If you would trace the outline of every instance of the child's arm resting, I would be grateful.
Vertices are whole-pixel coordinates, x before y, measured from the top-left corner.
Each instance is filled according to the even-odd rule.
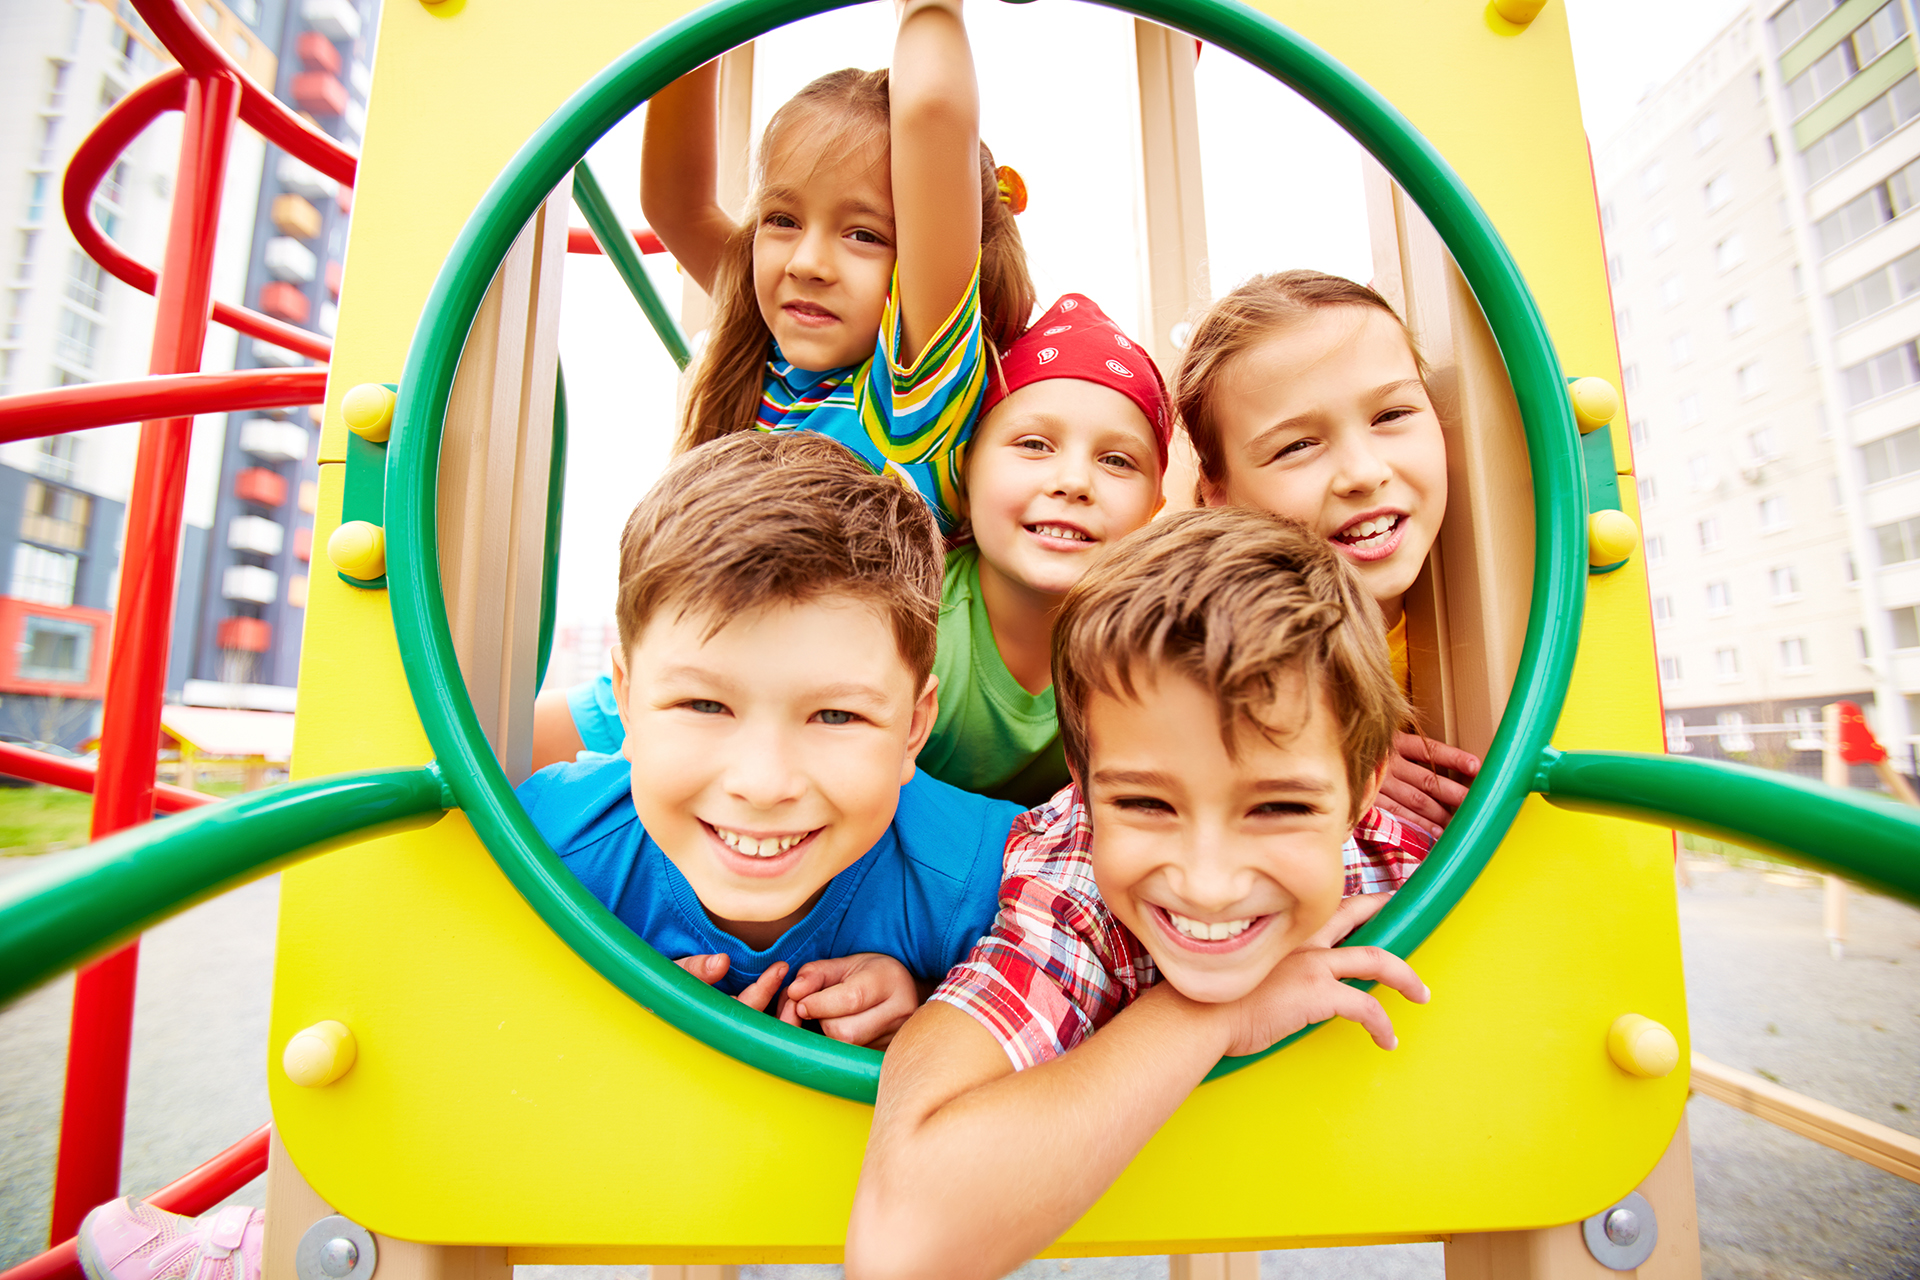
[[[1377,948],[1308,948],[1290,954],[1251,995],[1229,1005],[1199,1005],[1165,984],[1151,988],[1094,1035],[1062,1056],[1017,1074],[990,1032],[962,1010],[930,1002],[901,1030],[883,1065],[874,1122],[850,1220],[845,1256],[850,1280],[938,1277],[989,1279],[1004,1274],[1055,1239],[1088,1209],[1223,1055],[1257,1052],[1310,1023],[1337,1016],[1360,1022],[1385,1049],[1396,1044],[1389,1018],[1378,1000],[1341,979],[1375,979],[1422,1003],[1428,992],[1404,961]]]
[[[796,1026],[807,1020],[818,1021],[823,1035],[846,1043],[884,1049],[920,1003],[921,992],[910,972],[894,957],[876,953],[863,953],[842,957],[812,961],[800,967],[781,999],[778,1017]]]
[[[911,365],[970,289],[981,238],[981,183],[978,129],[979,105],[974,66],[958,0],[907,0],[897,5],[900,17],[890,80],[891,159],[902,348],[894,354],[899,365]]]
[[[642,212],[651,227],[689,276],[710,294],[727,243],[738,227],[717,201],[719,62],[714,60],[676,80],[650,99],[645,113],[640,190]]]

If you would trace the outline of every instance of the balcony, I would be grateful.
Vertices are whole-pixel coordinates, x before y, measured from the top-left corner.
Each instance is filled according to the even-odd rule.
[[[315,206],[300,196],[288,193],[275,198],[270,208],[270,216],[276,228],[284,234],[303,240],[310,240],[318,236],[322,229],[322,216]]]
[[[277,472],[258,467],[242,470],[235,478],[235,493],[241,500],[272,509],[277,509],[285,503],[288,489],[288,481]]]
[[[225,569],[222,580],[223,598],[265,605],[273,604],[278,596],[279,575],[272,570],[257,566],[235,565]]]
[[[271,558],[279,555],[285,544],[286,529],[275,521],[258,516],[245,515],[234,517],[229,524],[227,545],[231,549]]]
[[[318,259],[312,251],[291,237],[279,236],[268,241],[263,256],[264,265],[277,280],[304,283],[313,282],[318,272]]]
[[[276,165],[275,174],[282,187],[311,201],[335,198],[340,189],[339,183],[292,156],[283,156]]]
[[[337,76],[342,68],[342,59],[336,46],[322,33],[315,31],[301,33],[296,42],[296,53],[305,69],[321,71]]]
[[[221,621],[216,630],[216,645],[221,649],[257,653],[265,652],[270,648],[272,635],[271,625],[262,619],[234,616]]]
[[[348,0],[304,0],[299,13],[309,26],[333,41],[344,42],[356,40],[360,35],[362,26],[358,9]]]
[[[261,289],[259,305],[261,310],[271,316],[295,324],[305,324],[312,308],[309,299],[296,285],[280,280],[267,282]]]
[[[292,80],[291,91],[295,104],[302,110],[317,116],[340,116],[346,111],[349,101],[346,89],[335,76],[322,71],[311,71],[298,74]]]
[[[240,446],[243,451],[265,462],[276,465],[307,460],[311,447],[311,436],[308,430],[296,422],[282,421],[266,418],[255,418],[244,423],[241,429]]]

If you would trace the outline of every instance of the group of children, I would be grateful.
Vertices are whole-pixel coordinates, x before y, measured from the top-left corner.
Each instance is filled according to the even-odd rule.
[[[1416,870],[1479,762],[1410,731],[1404,602],[1446,515],[1446,448],[1422,363],[1399,317],[1367,286],[1307,271],[1256,277],[1221,299],[1192,328],[1170,393],[1154,361],[1087,297],[1068,293],[1038,317],[1015,218],[1025,186],[979,143],[977,89],[959,0],[904,0],[891,72],[835,72],[806,87],[767,123],[749,216],[737,226],[716,201],[716,68],[686,75],[650,103],[640,179],[647,220],[717,309],[687,396],[676,459],[631,515],[622,537],[613,674],[539,707],[535,771],[518,794],[560,860],[634,933],[694,975],[758,1010],[845,1042],[888,1049],[845,1255],[851,1275],[999,1275],[1042,1248],[1087,1209],[1222,1055],[1256,1052],[1313,1022],[1344,1016],[1393,1048],[1386,1007],[1342,979],[1371,979],[1418,1003],[1428,993],[1405,961],[1370,947],[1335,947]],[[123,1199],[89,1217],[80,1254],[93,1280],[159,1280],[199,1266],[208,1280],[257,1280],[257,1223],[183,1223]],[[1198,454],[1200,509],[1158,517],[1174,431]]]

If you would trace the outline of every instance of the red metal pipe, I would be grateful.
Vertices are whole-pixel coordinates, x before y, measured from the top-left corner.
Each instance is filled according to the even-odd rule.
[[[224,412],[317,404],[325,398],[326,367],[290,369],[256,369],[226,373],[171,375],[111,383],[90,383],[0,398],[0,442],[31,438],[163,416]]]
[[[182,0],[134,0],[134,6],[161,42],[190,75],[226,74],[240,81],[242,88],[240,118],[268,141],[346,185],[354,185],[358,160],[350,150],[302,119],[248,76],[192,17]]]
[[[192,417],[182,416],[143,423],[127,520],[119,597],[112,636],[92,832],[95,839],[151,819],[154,804],[155,756],[168,655]],[[118,1194],[137,943],[80,970],[76,977],[60,1144],[49,1240],[71,1237],[87,1211]],[[242,93],[240,79],[225,73],[193,79],[187,91],[175,194],[157,304],[151,373],[173,374],[197,372],[209,323],[211,273],[228,153]]]
[[[602,249],[590,228],[579,226],[570,226],[568,232],[568,253],[603,254]],[[651,229],[641,228],[631,232],[640,253],[649,255],[668,252],[665,245]]]
[[[263,1125],[238,1143],[146,1198],[146,1203],[165,1211],[190,1216],[199,1216],[265,1172],[268,1161],[270,1126]],[[42,1254],[1,1273],[0,1280],[83,1280],[75,1243],[70,1237]]]
[[[139,86],[108,111],[75,149],[62,183],[62,209],[78,245],[113,276],[144,293],[154,294],[158,277],[154,269],[130,256],[107,236],[92,217],[96,190],[124,151],[163,112],[183,109],[188,79],[177,67]],[[331,359],[331,344],[321,336],[250,309],[214,300],[213,320],[252,336],[323,361]]]
[[[94,793],[97,776],[93,762],[83,759],[58,757],[15,744],[0,742],[0,773],[31,781],[89,794]],[[157,784],[155,790],[154,808],[161,813],[174,813],[216,802],[217,797],[171,785]]]

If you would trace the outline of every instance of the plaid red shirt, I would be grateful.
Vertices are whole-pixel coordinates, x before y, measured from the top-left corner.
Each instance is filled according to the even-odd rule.
[[[1136,936],[1112,914],[1097,891],[1090,855],[1092,823],[1081,791],[1071,785],[1014,821],[1007,847],[999,911],[991,931],[931,996],[973,1015],[1001,1043],[1017,1071],[1051,1059],[1081,1042],[1160,979],[1154,962]],[[1433,843],[1425,832],[1376,807],[1363,815],[1345,846],[1345,894],[1398,890],[1418,867]]]

